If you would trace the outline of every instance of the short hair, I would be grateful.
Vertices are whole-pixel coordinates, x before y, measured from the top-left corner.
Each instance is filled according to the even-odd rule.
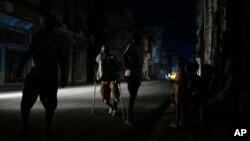
[[[102,53],[102,49],[105,53],[109,53],[110,51],[109,46],[107,44],[103,44],[101,47],[101,51]],[[103,50],[103,48],[104,48],[104,49]]]
[[[196,60],[192,60],[187,66],[187,70],[190,72],[194,72],[198,71],[199,67],[199,65],[197,61]]]
[[[179,63],[179,65],[184,66],[185,66],[185,64],[189,61],[184,57],[178,57],[177,59]]]

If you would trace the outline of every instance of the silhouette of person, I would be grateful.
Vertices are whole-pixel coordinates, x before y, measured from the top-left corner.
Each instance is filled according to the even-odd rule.
[[[113,116],[117,115],[116,114],[117,109],[117,105],[119,101],[119,97],[120,95],[118,87],[119,79],[119,74],[120,66],[118,65],[118,61],[116,57],[110,53],[109,48],[107,45],[103,45],[101,48],[101,52],[97,55],[96,60],[96,61],[98,64],[97,72],[96,75],[96,79],[100,81],[101,81],[100,90],[103,102],[107,104],[110,107],[109,112]],[[113,104],[110,103],[110,100],[112,96],[112,98]]]
[[[218,85],[218,82],[216,81],[218,81],[216,77],[212,66],[208,64],[203,64],[201,67],[201,73],[202,87],[203,103],[204,103],[212,98],[214,98],[216,96],[216,92],[218,88],[217,89]]]
[[[212,127],[217,124],[222,122],[226,125],[228,125],[232,124],[237,114],[238,103],[238,93],[234,90],[236,90],[235,86],[236,86],[234,70],[235,68],[233,60],[230,58],[226,60],[224,68],[225,81],[221,84],[222,86],[217,92],[215,97],[214,97],[209,100],[202,106],[201,111],[201,119],[203,127],[203,134],[204,132],[206,136],[211,136],[212,131]]]
[[[59,83],[58,80],[59,71],[58,70],[58,64],[61,70],[61,75],[60,84],[63,88],[67,82],[66,65],[67,53],[66,46],[62,42],[61,37],[54,32],[54,28],[57,26],[57,22],[55,16],[49,13],[45,15],[44,24],[44,29],[42,29],[33,35],[31,43],[28,49],[23,56],[16,72],[17,79],[21,76],[24,66],[31,57],[32,59],[32,66],[30,70],[26,76],[24,82],[24,87],[22,93],[21,107],[22,129],[18,137],[22,139],[27,138],[28,134],[28,122],[31,109],[39,96],[42,103],[45,109],[46,119],[46,123],[45,140],[49,140],[52,138],[51,127],[52,122],[55,110],[57,106],[57,92]]]
[[[175,120],[171,125],[171,127],[176,128],[185,124],[189,121],[188,120],[190,97],[188,90],[187,78],[187,74],[185,69],[186,63],[187,62],[186,58],[180,57],[177,60],[177,73],[174,82],[175,95],[176,111],[176,115]]]
[[[126,125],[133,126],[133,113],[135,101],[137,97],[137,93],[139,88],[141,84],[140,80],[141,78],[140,74],[141,68],[139,61],[139,57],[138,54],[137,49],[140,44],[141,40],[141,36],[139,33],[135,33],[134,35],[134,39],[131,44],[128,45],[123,55],[123,59],[126,70],[124,75],[126,80],[129,93],[129,99],[127,109],[127,116],[125,122]]]
[[[203,98],[201,94],[201,78],[197,73],[199,68],[199,64],[198,63],[195,59],[188,63],[187,68],[188,86],[188,91],[191,97],[191,101],[192,107],[191,106],[192,112],[192,114],[194,119],[198,119],[199,117],[199,113],[200,107],[203,101],[202,100]]]

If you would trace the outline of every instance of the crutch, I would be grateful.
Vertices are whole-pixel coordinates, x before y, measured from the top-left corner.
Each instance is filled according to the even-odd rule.
[[[92,112],[91,112],[93,116],[94,112],[95,101],[96,87],[96,81],[94,81],[94,92],[92,106]]]
[[[125,119],[124,114],[123,100],[121,89],[120,83],[119,81],[118,85],[120,93],[121,104],[122,112],[123,119]]]

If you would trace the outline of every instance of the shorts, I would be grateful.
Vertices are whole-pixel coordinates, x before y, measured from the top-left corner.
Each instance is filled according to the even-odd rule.
[[[41,75],[34,70],[31,70],[27,76],[26,76],[24,84],[23,93],[21,104],[22,108],[32,108],[37,99],[38,95],[40,98],[41,102],[45,108],[45,109],[54,110],[56,109],[57,105],[57,97],[58,83],[58,79],[54,78],[54,79],[42,77]]]
[[[137,95],[137,92],[141,84],[140,77],[138,76],[125,76],[127,83],[128,90],[130,95],[134,97],[138,96]]]
[[[114,81],[110,81],[108,82],[101,82],[100,89],[101,96],[103,101],[105,100],[105,101],[109,102],[111,99],[112,97],[112,100],[118,102],[119,100],[120,93],[119,91],[118,84]]]

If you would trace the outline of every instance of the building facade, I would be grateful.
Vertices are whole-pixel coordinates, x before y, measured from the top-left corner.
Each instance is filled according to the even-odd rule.
[[[248,111],[250,110],[249,103],[250,100],[249,95],[249,87],[247,82],[249,81],[249,63],[250,57],[249,53],[250,43],[249,45],[250,37],[250,25],[249,21],[250,17],[250,13],[249,9],[250,3],[248,0],[241,0],[237,1],[233,0],[197,0],[197,56],[200,60],[202,64],[210,64],[214,67],[216,74],[219,78],[223,78],[223,68],[225,64],[226,59],[228,58],[232,59],[235,63],[234,72],[236,77],[235,78],[236,83],[235,88],[238,92],[234,94],[239,96],[238,102],[239,110],[239,114],[240,123],[249,124],[250,115]]]
[[[43,17],[46,12],[49,12],[56,15],[57,20],[61,23],[61,27],[56,31],[65,38],[65,43],[68,47],[68,72],[69,76],[68,80],[70,85],[75,85],[84,83],[93,82],[96,62],[94,61],[96,56],[99,52],[102,44],[107,43],[110,47],[113,54],[121,61],[123,52],[132,39],[132,34],[134,30],[132,26],[133,22],[133,13],[131,9],[131,0],[123,0],[119,1],[113,0],[107,0],[103,1],[95,0],[38,0],[35,1],[31,0],[24,0],[20,1],[12,0],[4,0],[0,2],[0,12],[1,16],[0,25],[0,48],[1,46],[0,55],[0,86],[4,88],[10,85],[21,85],[22,80],[16,81],[14,75],[18,62],[24,52],[28,47],[33,33],[37,32],[42,26]],[[21,37],[24,43],[20,44],[13,44],[9,39],[9,35],[5,34],[10,30],[11,37],[13,31],[19,31],[14,37]],[[13,21],[17,21],[24,25],[18,30],[12,22]],[[8,22],[4,21],[1,15],[5,15],[5,17],[12,17],[13,20]],[[30,62],[27,66],[25,73],[30,69]]]
[[[144,53],[143,54],[143,60],[142,71],[143,79],[147,80],[156,79],[165,79],[166,74],[167,76],[168,66],[168,52],[167,48],[163,46],[163,38],[162,40],[163,29],[158,27],[146,27],[143,32],[143,36],[142,45]]]
[[[13,87],[21,85],[22,79],[16,80],[15,76],[15,72],[19,62],[23,54],[27,49],[34,33],[38,31],[43,25],[43,18],[46,12],[50,12],[57,16],[57,20],[63,25],[56,31],[63,36],[68,47],[69,59],[68,65],[69,83],[72,84],[81,83],[85,83],[87,79],[87,67],[86,63],[87,51],[87,47],[86,36],[81,32],[83,28],[80,28],[76,31],[70,28],[72,22],[67,25],[66,21],[65,8],[66,4],[64,0],[54,1],[42,1],[44,0],[33,1],[27,0],[21,1],[4,0],[0,2],[0,14],[1,18],[0,23],[0,50],[1,54],[0,73],[0,87],[3,89],[8,89],[9,87]],[[24,75],[28,72],[31,65],[31,60],[25,67]],[[67,5],[67,7],[71,7],[73,5]],[[79,20],[83,20],[84,18]]]
[[[231,57],[237,62],[242,62],[238,67],[243,73],[246,70],[247,62],[246,62],[248,55],[245,54],[249,52],[249,7],[249,2],[245,0],[236,1],[230,0],[197,0],[197,57],[201,59],[201,64],[210,64],[216,69],[219,74],[224,63],[225,59]],[[239,77],[241,74],[239,72]]]

